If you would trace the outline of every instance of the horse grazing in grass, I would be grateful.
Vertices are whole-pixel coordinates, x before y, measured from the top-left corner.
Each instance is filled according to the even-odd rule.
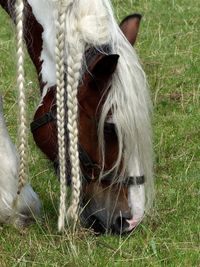
[[[66,180],[73,190],[73,202],[67,214],[76,214],[80,196],[80,216],[83,223],[99,232],[112,231],[118,233],[123,233],[131,231],[139,224],[151,205],[153,196],[152,157],[150,114],[151,107],[146,79],[134,49],[132,48],[137,36],[141,16],[137,14],[126,17],[118,27],[114,17],[111,5],[108,0],[97,0],[93,1],[85,0],[70,1],[44,0],[26,0],[24,9],[23,34],[28,52],[36,69],[40,86],[41,100],[34,116],[31,128],[35,142],[53,163],[60,180],[61,186],[60,229],[63,228],[65,217]],[[0,0],[0,4],[15,22],[15,1]]]

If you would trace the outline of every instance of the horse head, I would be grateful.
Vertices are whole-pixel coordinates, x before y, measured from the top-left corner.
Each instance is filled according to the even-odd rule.
[[[78,88],[79,120],[79,154],[82,177],[82,200],[81,205],[82,209],[81,216],[82,220],[87,226],[91,226],[98,232],[112,231],[117,233],[121,233],[131,231],[141,220],[144,214],[144,174],[140,172],[132,174],[123,173],[124,158],[121,158],[117,169],[115,165],[118,160],[119,146],[118,133],[113,117],[112,110],[109,110],[108,115],[103,121],[103,127],[101,127],[101,118],[104,106],[109,94],[112,83],[112,78],[115,73],[119,59],[119,55],[109,53],[109,46],[102,49],[108,53],[101,54],[101,49],[91,48],[85,52],[85,57],[87,64]],[[58,149],[57,140],[55,86],[49,88],[34,116],[34,121],[31,125],[34,139],[36,143],[47,156],[50,159],[54,162],[56,171],[58,167]],[[135,43],[139,27],[141,16],[137,14],[125,18],[120,25],[122,31],[132,45]],[[69,155],[66,155],[66,163],[70,170]],[[68,171],[68,182],[70,185],[70,171]],[[122,172],[124,177],[120,178]],[[101,154],[103,146],[103,156]],[[124,109],[129,108],[124,106]],[[99,129],[102,128],[102,133]],[[137,197],[133,196],[135,193]],[[66,130],[66,136],[68,135]]]

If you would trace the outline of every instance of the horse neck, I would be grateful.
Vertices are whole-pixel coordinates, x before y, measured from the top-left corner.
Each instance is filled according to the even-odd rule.
[[[41,72],[42,66],[41,53],[43,45],[42,35],[43,33],[43,29],[42,27],[36,19],[32,11],[31,7],[27,2],[26,7],[24,22],[24,37],[28,53],[36,69],[40,86],[41,94],[44,86],[44,83],[42,79]]]

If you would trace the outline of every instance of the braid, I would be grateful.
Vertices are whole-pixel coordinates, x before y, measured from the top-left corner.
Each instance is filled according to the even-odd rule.
[[[67,101],[68,121],[67,125],[69,136],[69,152],[71,164],[72,193],[72,202],[69,208],[67,213],[68,217],[73,219],[76,222],[78,218],[78,210],[80,198],[81,183],[80,172],[79,160],[78,143],[78,127],[77,123],[78,119],[78,106],[77,95],[81,69],[82,69],[82,61],[84,50],[84,45],[81,41],[80,34],[78,27],[76,15],[73,8],[69,11],[66,17],[67,18],[66,33],[66,42],[68,45],[66,49],[67,55]],[[73,25],[69,25],[72,18],[74,21]]]
[[[65,112],[64,99],[65,93],[64,70],[64,56],[65,36],[64,38],[65,30],[65,16],[66,16],[64,8],[60,7],[60,11],[58,14],[58,18],[56,24],[57,28],[56,45],[55,49],[56,63],[57,91],[56,89],[57,112],[57,120],[58,142],[59,168],[60,180],[60,205],[59,212],[58,227],[59,231],[63,231],[65,225],[66,203],[66,166],[65,157],[66,153],[65,140]]]
[[[15,8],[16,12],[16,28],[17,50],[17,81],[19,93],[18,99],[19,109],[19,149],[18,147],[20,159],[19,172],[19,183],[18,194],[20,194],[21,190],[25,184],[26,183],[27,175],[27,146],[28,140],[27,129],[26,106],[25,90],[24,67],[24,62],[23,39],[23,15],[24,5],[23,0],[16,0],[16,4]]]
[[[72,177],[72,184],[73,188],[72,203],[68,211],[68,215],[77,221],[78,211],[78,207],[80,199],[80,194],[81,184],[79,164],[78,145],[78,127],[77,123],[78,115],[78,111],[77,92],[81,74],[84,53],[86,45],[95,46],[106,44],[109,39],[109,18],[103,4],[99,6],[103,9],[103,14],[98,21],[98,8],[96,8],[96,2],[92,1],[91,5],[85,0],[75,2],[71,10],[66,17],[67,24],[66,25],[66,43],[68,44],[67,51],[67,89],[68,99],[67,103],[68,113],[68,129],[70,142],[69,149],[71,159],[72,171],[71,169]],[[88,27],[89,24],[92,27]]]
[[[69,206],[68,215],[76,221],[78,217],[78,208],[80,197],[81,182],[80,179],[79,158],[78,147],[78,124],[77,126],[78,113],[77,90],[79,82],[80,77],[80,73],[82,58],[83,54],[79,52],[71,47],[70,52],[71,54],[68,59],[67,79],[68,77],[67,92],[68,96],[67,100],[68,118],[68,122],[67,126],[69,134],[69,151],[71,163],[72,195],[72,202],[70,208]],[[74,54],[76,54],[76,58],[73,57]]]

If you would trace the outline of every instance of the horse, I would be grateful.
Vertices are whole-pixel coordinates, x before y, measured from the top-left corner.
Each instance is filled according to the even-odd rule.
[[[137,14],[130,15],[123,20],[118,27],[109,1],[103,0],[90,1],[79,0],[63,5],[66,13],[64,39],[66,50],[62,55],[64,72],[63,78],[65,88],[69,86],[71,79],[77,90],[77,109],[78,117],[74,116],[78,129],[78,157],[80,164],[81,188],[81,220],[86,226],[91,227],[98,232],[126,233],[132,231],[140,223],[152,204],[153,192],[152,159],[151,128],[150,121],[151,105],[146,78],[133,46],[138,33],[141,16]],[[41,96],[40,101],[31,124],[31,130],[36,144],[53,163],[57,174],[61,175],[61,162],[59,156],[59,143],[58,110],[58,85],[56,75],[56,56],[55,51],[56,41],[56,19],[60,11],[57,7],[60,1],[26,0],[25,4],[23,34],[28,52],[37,72]],[[72,180],[73,173],[70,145],[70,131],[68,127],[70,116],[65,116],[64,135],[63,144],[68,148],[64,153],[64,170],[68,185],[76,183]],[[0,0],[0,4],[15,22],[14,1]],[[73,116],[70,105],[66,106],[70,96],[65,92],[63,96],[65,110]],[[78,50],[73,49],[77,42],[81,44]],[[72,101],[71,106],[76,105]],[[75,81],[73,76],[78,77]]]

